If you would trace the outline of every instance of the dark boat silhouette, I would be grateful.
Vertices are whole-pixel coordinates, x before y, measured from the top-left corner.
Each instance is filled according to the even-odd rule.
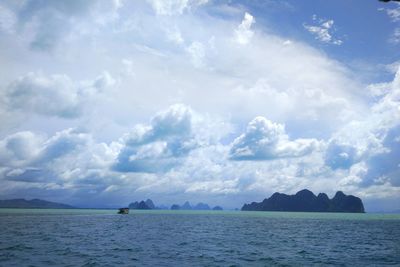
[[[118,213],[119,214],[129,214],[129,208],[119,208]]]

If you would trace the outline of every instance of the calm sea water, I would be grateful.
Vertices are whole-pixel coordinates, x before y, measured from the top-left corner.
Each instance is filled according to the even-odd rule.
[[[261,212],[204,212],[158,211],[132,212],[128,215],[118,215],[112,210],[48,210],[0,209],[0,266],[236,266],[382,266],[386,265],[400,266],[400,215],[358,214]]]

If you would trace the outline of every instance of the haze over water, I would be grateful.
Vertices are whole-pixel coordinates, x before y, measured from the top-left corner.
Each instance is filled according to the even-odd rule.
[[[117,215],[114,210],[56,210],[0,209],[0,266],[41,266],[46,265],[69,266],[301,266],[330,266],[369,266],[400,265],[400,215],[396,214],[293,213],[281,212],[180,211],[133,211],[128,215]]]

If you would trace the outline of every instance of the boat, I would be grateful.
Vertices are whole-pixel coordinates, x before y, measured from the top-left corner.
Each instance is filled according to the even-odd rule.
[[[119,214],[129,214],[129,208],[119,208],[118,213]]]

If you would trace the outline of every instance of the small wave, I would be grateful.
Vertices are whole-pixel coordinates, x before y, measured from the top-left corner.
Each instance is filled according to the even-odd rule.
[[[0,251],[16,251],[31,250],[35,248],[22,244],[16,244],[18,245],[11,246],[4,248],[0,248]]]

